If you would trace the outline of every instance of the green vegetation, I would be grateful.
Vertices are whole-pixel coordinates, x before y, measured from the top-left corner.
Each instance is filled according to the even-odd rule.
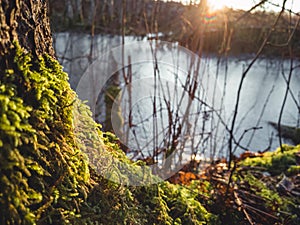
[[[279,175],[282,173],[287,173],[289,169],[290,170],[291,170],[291,166],[295,166],[296,164],[296,159],[295,155],[300,151],[300,146],[296,147],[295,147],[284,145],[282,151],[280,148],[273,152],[269,152],[265,153],[263,157],[248,158],[244,160],[241,164],[242,166],[261,167],[268,171],[272,175]]]
[[[13,65],[1,75],[0,96],[1,104],[0,157],[1,161],[0,172],[1,176],[0,181],[0,211],[1,224],[95,224],[96,222],[110,224],[170,224],[184,222],[188,224],[211,224],[215,217],[207,212],[203,206],[196,200],[191,201],[193,195],[181,187],[166,183],[151,186],[131,188],[125,186],[126,177],[120,177],[120,184],[109,181],[98,175],[95,167],[89,168],[87,158],[81,150],[85,147],[91,150],[95,144],[101,144],[103,148],[97,150],[99,155],[95,155],[96,160],[102,164],[101,157],[105,154],[110,154],[119,160],[121,166],[127,166],[126,170],[139,170],[139,163],[130,162],[116,144],[110,142],[115,139],[113,135],[108,133],[104,134],[100,131],[99,126],[93,122],[87,107],[78,100],[68,84],[67,77],[58,63],[49,57],[45,56],[36,62],[31,62],[31,56],[27,54],[17,45],[12,49],[15,55]],[[81,124],[74,126],[74,107],[81,112]],[[118,170],[113,170],[110,175],[119,176]],[[107,169],[106,174],[110,173],[109,167],[103,164],[101,168]],[[84,133],[75,129],[90,128]],[[149,174],[152,179],[157,179],[153,175]],[[91,135],[85,139],[84,135]]]
[[[83,155],[77,147],[73,136],[72,125],[72,103],[76,96],[70,89],[67,79],[67,74],[63,73],[60,65],[46,55],[37,62],[32,62],[29,54],[24,53],[22,49],[16,45],[12,51],[15,56],[12,67],[7,69],[4,74],[1,74],[0,89],[1,108],[0,115],[0,135],[1,139],[0,152],[0,158],[1,162],[0,171],[1,176],[0,185],[1,224],[35,224],[37,220],[43,224],[56,223],[61,220],[67,222],[79,216],[77,208],[86,199],[89,183],[89,171],[87,162]]]
[[[111,118],[114,118],[115,120],[116,127],[122,127],[123,123],[124,123],[121,112],[121,107],[119,106],[115,106],[115,108],[113,108],[114,101],[116,105],[118,101],[120,101],[120,96],[118,97],[119,93],[120,94],[121,89],[116,85],[112,85],[107,88],[104,101],[106,106],[106,113],[105,126],[104,126],[107,131],[112,131],[114,130],[111,122]],[[123,131],[119,130],[115,132],[121,133]],[[119,99],[115,99],[117,98],[117,96]]]
[[[190,185],[172,184],[166,181],[161,181],[149,171],[140,172],[144,162],[131,162],[120,149],[115,136],[110,133],[103,133],[100,126],[95,123],[87,106],[79,101],[69,85],[68,78],[57,61],[45,55],[36,62],[16,44],[13,49],[14,61],[1,77],[0,84],[0,176],[0,224],[7,224],[244,224],[251,220],[257,223],[270,224],[299,224],[299,194],[296,189],[299,185],[299,146],[295,147],[284,146],[284,150],[267,153],[255,158],[247,158],[237,163],[237,167],[232,176],[232,182],[228,185],[230,171],[222,164],[210,165],[197,181],[192,181]],[[141,182],[153,181],[158,184],[129,187],[131,179],[137,179]],[[136,177],[132,178],[129,173],[134,173]],[[284,183],[293,184],[291,188]]]
[[[299,161],[300,145],[294,147],[290,146],[283,146],[283,151],[279,148],[273,152],[267,152],[263,154],[243,159],[237,162],[236,169],[232,175],[232,181],[230,185],[224,185],[223,180],[219,179],[209,179],[215,191],[209,199],[212,204],[213,213],[220,214],[220,218],[223,224],[241,224],[246,221],[263,224],[299,224],[300,215],[299,210],[300,202],[299,193],[299,184],[300,180],[299,173]],[[219,169],[218,172],[214,171],[211,176],[221,175],[228,182],[229,173]],[[226,222],[229,216],[231,219],[231,223]],[[223,207],[217,203],[224,201]]]

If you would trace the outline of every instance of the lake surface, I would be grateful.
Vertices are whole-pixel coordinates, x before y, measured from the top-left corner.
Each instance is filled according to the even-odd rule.
[[[93,39],[88,34],[59,33],[54,35],[57,56],[70,78],[70,84],[74,90],[78,90],[83,75],[93,72],[102,77],[91,81],[96,88],[104,88],[108,76],[112,81],[113,74],[119,73],[118,83],[121,93],[118,97],[120,102],[118,106],[122,109],[123,116],[121,136],[126,133],[124,137],[132,149],[144,149],[135,155],[131,153],[133,158],[154,154],[153,149],[162,149],[166,147],[168,139],[165,134],[175,134],[179,128],[183,130],[177,141],[182,143],[176,146],[185,149],[192,149],[192,152],[203,149],[196,154],[210,155],[226,155],[229,134],[226,130],[226,126],[230,128],[237,97],[237,93],[242,74],[251,61],[251,57],[237,58],[218,58],[214,56],[206,56],[199,60],[199,67],[193,65],[193,71],[197,70],[197,90],[191,101],[191,95],[186,94],[190,83],[187,85],[187,78],[190,74],[194,79],[195,72],[191,72],[190,62],[195,59],[192,53],[176,45],[167,43],[155,51],[156,57],[153,61],[153,49],[149,48],[146,40],[142,41],[132,37],[125,37],[126,50],[122,48],[122,38],[103,35],[96,35]],[[273,150],[279,146],[277,131],[268,122],[277,123],[287,87],[286,82],[288,78],[290,67],[290,60],[259,59],[252,67],[247,74],[243,84],[234,134],[241,147],[236,147],[236,154],[242,153],[246,149],[253,151]],[[290,83],[290,92],[286,101],[282,118],[282,124],[292,126],[299,126],[300,82],[300,73],[299,62],[294,62],[294,68]],[[96,96],[89,102],[98,102],[94,110],[97,115],[97,120],[104,124],[105,119],[104,94],[100,90],[96,90]],[[168,132],[170,113],[173,119],[177,118],[178,126]],[[131,84],[129,87],[124,80],[124,71],[131,76]],[[187,107],[189,117],[185,118]],[[178,125],[180,119],[185,125]],[[286,143],[292,144],[289,140],[282,140]],[[210,105],[206,106],[202,100]],[[215,112],[212,111],[210,106],[214,108]],[[115,126],[115,131],[120,128]],[[168,104],[172,105],[168,109]],[[156,140],[152,140],[155,135]]]

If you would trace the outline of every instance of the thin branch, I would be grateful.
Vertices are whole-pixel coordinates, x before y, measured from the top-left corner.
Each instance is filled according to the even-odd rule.
[[[282,137],[281,122],[285,105],[286,103],[289,91],[290,88],[289,88],[293,72],[293,61],[294,61],[292,57],[291,56],[290,63],[290,68],[287,82],[287,86],[283,101],[280,112],[278,122],[278,128],[279,142],[281,150],[281,152],[283,152]],[[290,55],[292,54],[292,50],[290,45],[289,49],[290,51]]]
[[[231,164],[233,156],[232,153],[232,146],[233,134],[237,117],[238,113],[239,106],[241,95],[243,84],[246,77],[246,76],[250,70],[261,54],[263,50],[267,44],[268,41],[271,36],[272,33],[279,21],[279,20],[283,13],[285,9],[285,5],[287,0],[284,0],[282,5],[282,9],[278,15],[272,27],[269,31],[266,37],[260,47],[254,58],[250,63],[246,69],[243,73],[241,79],[238,89],[236,102],[235,106],[234,113],[232,121],[230,130],[229,147],[229,155],[228,168],[230,169]]]

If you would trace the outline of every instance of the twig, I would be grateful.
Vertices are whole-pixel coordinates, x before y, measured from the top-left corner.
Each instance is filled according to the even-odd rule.
[[[255,223],[253,223],[251,218],[249,214],[247,212],[242,201],[243,200],[239,198],[238,194],[234,191],[233,193],[235,198],[236,198],[238,206],[242,208],[242,210],[246,217],[248,221],[251,225],[255,225]]]
[[[266,212],[259,209],[253,207],[247,204],[244,204],[244,207],[249,209],[253,211],[255,211],[267,216],[276,220],[278,220],[278,218]]]

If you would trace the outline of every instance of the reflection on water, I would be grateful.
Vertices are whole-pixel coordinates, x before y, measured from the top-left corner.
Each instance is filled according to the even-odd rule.
[[[123,121],[125,125],[123,132],[126,133],[126,127],[135,127],[124,138],[132,144],[130,148],[144,149],[144,153],[150,149],[154,149],[155,142],[150,138],[155,130],[159,136],[156,143],[160,149],[165,148],[166,136],[166,130],[169,124],[170,113],[174,113],[172,117],[182,118],[182,111],[187,108],[189,97],[185,96],[180,100],[180,96],[184,95],[188,73],[188,68],[182,70],[174,68],[174,63],[152,65],[154,62],[138,62],[116,71],[112,74],[119,74],[119,86],[122,90],[120,95],[122,110],[128,120]],[[277,122],[286,89],[286,81],[289,71],[289,61],[263,59],[258,61],[251,69],[247,75],[242,90],[237,119],[235,138],[245,150],[262,151],[269,147],[273,150],[279,143],[276,130],[268,122]],[[201,68],[198,72],[204,79],[198,79],[199,91],[196,96],[203,100],[207,94],[203,95],[203,90],[212,94],[219,93],[210,102],[218,112],[211,113],[210,108],[205,106],[199,101],[189,111],[190,118],[185,127],[174,126],[174,129],[184,129],[182,139],[189,131],[193,136],[201,135],[199,139],[195,138],[192,142],[200,141],[196,144],[187,141],[189,148],[207,148],[210,153],[216,149],[221,151],[226,149],[229,135],[226,131],[226,125],[230,128],[230,122],[232,118],[236,100],[236,95],[242,74],[250,61],[234,58],[220,59],[208,56],[201,60]],[[64,67],[65,71],[69,73],[71,86],[75,90],[83,72],[87,71],[90,65],[98,59],[104,53],[121,44],[121,37],[97,36],[93,39],[88,35],[65,33],[55,34],[55,48],[59,59]],[[300,101],[300,68],[295,68],[293,74],[290,89],[282,119],[282,124],[293,126],[299,126],[299,109],[297,105]],[[179,59],[167,48],[159,49],[160,60],[174,62]],[[104,105],[104,95],[100,95],[98,115],[97,119],[104,124],[105,109],[100,107]],[[143,58],[146,53],[136,47],[131,50],[133,59]],[[123,78],[124,71],[133,77],[130,93]],[[109,71],[113,69],[116,63],[120,63],[119,56],[111,54]],[[125,37],[125,43],[133,43],[138,41],[132,37]],[[152,76],[158,71],[163,79],[155,81]],[[152,122],[160,113],[161,119],[159,123]],[[156,107],[157,116],[153,117],[153,106]],[[160,93],[158,98],[151,98],[151,90],[153,95]],[[168,100],[173,103],[173,108],[168,108]],[[237,153],[241,152],[242,148],[238,147]],[[184,60],[179,61],[175,63],[181,64]],[[143,78],[143,82],[137,81]],[[284,143],[290,143],[286,139]],[[128,105],[131,100],[131,106]]]

